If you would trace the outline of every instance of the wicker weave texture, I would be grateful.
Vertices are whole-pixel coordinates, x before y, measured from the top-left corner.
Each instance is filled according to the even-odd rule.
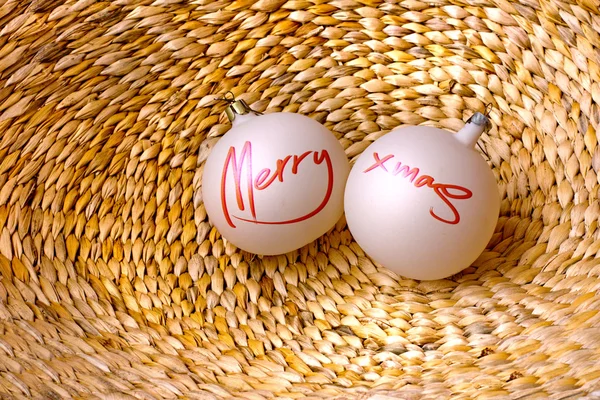
[[[161,0],[0,0],[0,399],[372,399],[600,399],[600,283],[599,188],[600,16],[598,0],[263,0],[259,1]],[[286,256],[260,258],[241,252],[224,240],[208,221],[200,193],[203,163],[213,144],[231,127],[223,115],[225,103],[214,98],[230,91],[260,112],[290,111],[307,115],[329,127],[353,160],[372,142],[400,124],[429,125],[457,131],[469,116],[490,104],[493,127],[480,141],[502,193],[501,218],[488,248],[473,266],[448,280],[429,282],[406,280],[373,263],[353,240],[343,220],[320,240]]]

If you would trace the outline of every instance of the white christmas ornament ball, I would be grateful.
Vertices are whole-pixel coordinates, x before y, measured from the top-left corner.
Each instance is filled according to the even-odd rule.
[[[202,195],[207,215],[222,236],[237,247],[248,252],[261,255],[278,255],[299,249],[323,235],[337,223],[343,214],[344,189],[350,168],[344,149],[333,134],[321,124],[311,118],[299,114],[283,112],[255,116],[243,101],[237,101],[228,107],[227,114],[232,122],[232,127],[213,147],[205,163],[202,180]]]
[[[345,211],[348,227],[355,240],[372,259],[403,277],[421,280],[443,279],[455,274],[470,266],[485,249],[494,231],[499,216],[500,196],[494,175],[486,162],[474,147],[489,120],[482,114],[476,113],[460,132],[455,133],[431,127],[417,126],[398,128],[381,137],[365,149],[352,168],[345,189]]]

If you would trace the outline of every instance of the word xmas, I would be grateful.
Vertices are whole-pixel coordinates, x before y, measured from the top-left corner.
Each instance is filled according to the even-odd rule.
[[[247,199],[252,219],[233,216],[233,218],[243,221],[259,224],[278,225],[297,223],[308,219],[319,213],[327,204],[333,191],[334,179],[332,162],[328,152],[324,149],[320,152],[314,151],[307,151],[299,155],[287,155],[282,159],[276,160],[275,171],[265,167],[255,177],[253,174],[252,143],[246,140],[238,160],[236,149],[232,146],[229,150],[223,166],[221,184],[221,196],[222,208],[225,218],[230,226],[235,228],[227,201],[227,181],[229,172],[232,171],[235,189],[238,211],[245,211],[245,205],[242,187],[242,180],[245,179],[247,188],[245,192]],[[306,214],[293,219],[278,221],[264,221],[257,218],[255,207],[255,190],[260,191],[268,189],[276,180],[283,184],[286,174],[290,173],[296,175],[302,163],[309,162],[311,154],[313,164],[318,165],[325,163],[327,179],[327,187],[322,201],[315,209]],[[241,175],[245,166],[246,176]],[[285,170],[290,165],[289,171]]]
[[[391,171],[388,169],[385,163],[391,160],[395,156],[390,154],[381,159],[376,151],[373,155],[375,163],[363,172],[367,173],[376,169],[380,169],[395,176],[402,174],[404,178],[410,177],[410,181],[415,187],[420,188],[424,186],[431,188],[452,211],[454,218],[450,220],[444,219],[435,214],[432,206],[429,213],[436,219],[442,222],[450,224],[458,224],[460,221],[460,215],[451,200],[464,200],[472,197],[472,192],[468,189],[461,186],[449,184],[436,183],[433,177],[426,175],[419,175],[420,171],[419,168],[411,168],[407,165],[403,165],[401,162],[397,162]]]

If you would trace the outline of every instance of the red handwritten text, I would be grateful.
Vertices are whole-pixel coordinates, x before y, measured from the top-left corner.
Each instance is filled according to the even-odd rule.
[[[404,178],[410,177],[410,181],[415,187],[419,188],[425,186],[431,188],[450,209],[454,215],[454,219],[446,219],[442,218],[435,213],[432,206],[429,213],[436,219],[442,222],[450,224],[458,224],[460,221],[460,214],[454,205],[450,200],[464,200],[472,197],[472,192],[468,189],[461,186],[449,184],[436,183],[433,177],[426,175],[419,175],[420,171],[419,168],[412,168],[407,165],[403,165],[402,162],[397,162],[388,169],[386,163],[394,158],[394,155],[389,154],[381,158],[378,153],[373,153],[374,164],[362,172],[367,173],[376,169],[380,169],[395,176],[402,174]]]
[[[246,141],[238,158],[235,147],[230,147],[223,166],[221,184],[221,196],[222,208],[226,221],[231,227],[235,228],[232,217],[239,220],[258,224],[279,225],[297,223],[308,219],[319,213],[327,204],[332,194],[334,181],[332,161],[327,151],[308,151],[298,155],[287,155],[283,158],[276,160],[275,171],[265,167],[255,177],[253,174],[252,161],[252,142]],[[255,203],[255,190],[262,191],[268,188],[276,181],[283,183],[285,179],[286,166],[291,164],[291,174],[297,175],[301,163],[312,155],[313,164],[318,165],[325,163],[327,178],[327,188],[321,203],[314,209],[308,213],[293,219],[278,221],[266,221],[257,219]],[[227,202],[227,185],[228,173],[232,170],[235,189],[237,207],[239,211],[244,211],[246,207],[244,200],[244,192],[242,188],[242,180],[245,179],[247,188],[245,192],[252,218],[243,218],[231,214]],[[241,175],[245,166],[246,176]]]

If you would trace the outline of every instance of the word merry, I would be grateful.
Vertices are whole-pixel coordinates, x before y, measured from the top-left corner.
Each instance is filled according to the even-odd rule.
[[[461,186],[449,184],[436,183],[433,177],[426,175],[419,175],[420,171],[419,168],[411,168],[407,165],[403,165],[401,162],[397,162],[391,171],[388,169],[385,163],[394,158],[394,155],[387,155],[381,159],[376,151],[373,155],[375,163],[371,166],[362,172],[367,173],[376,169],[380,169],[395,176],[402,174],[404,178],[410,177],[410,181],[415,187],[419,188],[426,186],[432,189],[450,209],[454,215],[454,219],[448,220],[440,217],[434,213],[433,207],[430,208],[430,214],[436,219],[442,222],[450,224],[458,224],[460,221],[460,215],[453,203],[449,200],[464,200],[472,197],[472,192],[468,189]],[[451,190],[456,192],[452,194]]]
[[[324,149],[320,152],[314,151],[308,151],[298,155],[288,155],[281,159],[276,160],[275,172],[268,168],[264,168],[255,176],[253,175],[252,142],[246,141],[243,147],[238,161],[236,150],[232,145],[229,150],[223,166],[221,184],[221,196],[222,208],[226,221],[231,227],[235,228],[227,202],[227,179],[229,171],[232,170],[238,211],[245,211],[245,206],[242,188],[242,179],[245,178],[247,187],[246,194],[252,219],[233,216],[233,218],[243,221],[259,224],[278,225],[297,223],[308,219],[319,213],[327,204],[333,191],[334,179],[332,162],[328,152]],[[297,175],[301,163],[312,154],[312,160],[315,165],[320,165],[325,162],[327,178],[327,188],[322,202],[311,212],[293,219],[278,221],[264,221],[257,218],[255,206],[255,190],[260,191],[266,190],[276,181],[283,183],[285,179],[285,168],[291,161],[291,174]],[[243,178],[242,171],[245,166],[246,173]]]

